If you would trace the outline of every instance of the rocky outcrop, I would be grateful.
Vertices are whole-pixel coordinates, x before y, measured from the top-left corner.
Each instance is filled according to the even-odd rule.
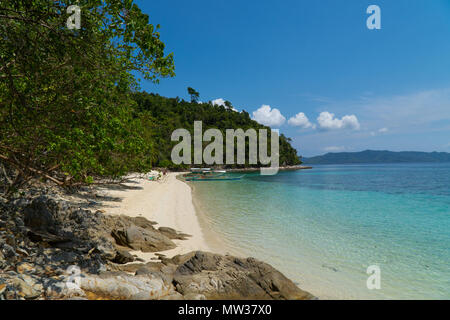
[[[231,256],[224,256],[216,254],[198,251],[182,256],[175,257],[174,261],[181,262],[174,273],[173,282],[179,292],[184,295],[191,294],[203,294],[208,299],[286,299],[290,300],[295,299],[311,299],[313,296],[297,287],[294,283],[278,271],[269,265],[253,258],[249,258],[243,259]]]
[[[141,217],[108,216],[99,211],[94,212],[74,206],[70,203],[53,194],[46,194],[9,200],[1,198],[0,209],[0,286],[2,290],[0,298],[15,299],[67,298],[75,296],[83,296],[83,289],[73,290],[66,285],[68,268],[75,265],[89,279],[104,273],[110,266],[132,262],[137,259],[128,250],[158,251],[172,248],[176,245],[164,234],[152,226],[156,224]],[[122,277],[109,279],[107,283],[117,282],[118,289],[109,293],[111,299],[126,299],[126,295],[120,297],[117,293],[125,282],[132,283],[130,279]],[[100,294],[108,294],[104,292],[106,278],[100,278],[86,283],[99,283],[98,290]],[[139,277],[135,288],[148,289],[148,283]],[[113,235],[124,233],[124,242],[116,241]],[[132,290],[134,298],[141,291]],[[160,293],[154,292],[154,298],[161,297]],[[146,274],[145,278],[154,277]],[[168,287],[173,287],[169,282]],[[141,281],[142,287],[138,286]]]
[[[105,273],[100,275],[89,275],[81,278],[80,283],[80,288],[86,291],[95,293],[101,296],[109,297],[113,299],[130,300],[152,300],[161,298],[175,292],[173,288],[170,284],[165,284],[161,278],[154,275],[144,275],[132,276],[125,273]]]
[[[114,259],[113,258],[112,262],[120,264],[125,264],[131,262],[132,262],[135,260],[134,256],[127,251],[125,250],[117,249],[116,252]]]
[[[27,229],[28,237],[34,242],[45,242],[62,249],[76,247],[88,250],[92,249],[104,259],[118,263],[126,263],[132,261],[132,256],[126,254],[124,250],[118,251],[117,245],[145,252],[154,252],[171,249],[177,247],[170,239],[180,239],[188,235],[181,234],[170,228],[159,230],[153,227],[154,223],[142,217],[108,216],[99,211],[93,213],[89,210],[74,208],[64,201],[57,202],[49,196],[39,196],[26,205],[23,210],[24,225]]]
[[[52,199],[45,196],[40,196],[35,199],[23,209],[24,215],[24,221],[25,225],[34,231],[40,231],[46,233],[56,233],[57,227],[57,218],[59,209],[56,201]]]
[[[252,299],[261,300],[274,299],[278,300],[307,299],[314,299],[312,295],[298,288],[294,283],[268,264],[252,258],[243,259],[231,256],[226,256],[200,251],[195,251],[187,254],[176,256],[170,259],[162,258],[160,262],[152,262],[144,264],[135,264],[120,267],[117,269],[135,273],[135,277],[149,276],[161,279],[168,289],[167,294],[172,299],[193,299],[197,300],[204,299]]]
[[[146,229],[133,225],[125,229],[117,230],[113,230],[112,234],[117,244],[129,247],[135,250],[139,250],[143,252],[153,252],[167,250],[175,248],[176,246],[171,240],[162,233],[152,227]]]
[[[314,298],[308,293],[303,291],[278,271],[269,265],[252,258],[245,259],[198,251],[168,259],[164,255],[156,253],[159,261],[138,264],[130,249],[148,252],[157,252],[174,248],[174,239],[182,240],[190,236],[166,227],[154,228],[155,223],[142,217],[109,216],[100,211],[95,212],[77,207],[55,194],[41,194],[28,191],[28,195],[9,200],[0,197],[0,299],[163,299],[167,300],[196,299],[306,299]]]
[[[173,229],[168,227],[160,227],[159,226],[158,231],[170,239],[186,240],[186,239],[191,236],[183,233],[180,233]]]

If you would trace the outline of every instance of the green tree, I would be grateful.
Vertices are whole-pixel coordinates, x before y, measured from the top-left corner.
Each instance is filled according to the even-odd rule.
[[[199,97],[199,92],[198,92],[194,89],[190,87],[187,88],[188,94],[189,94],[191,98],[191,102],[196,103],[198,101]]]
[[[191,103],[175,98],[169,98],[163,97],[157,94],[151,94],[144,92],[138,92],[133,95],[133,99],[136,101],[136,109],[135,114],[137,118],[151,118],[152,120],[148,122],[144,129],[147,137],[151,140],[155,151],[152,158],[153,163],[160,167],[175,167],[171,161],[171,151],[176,142],[171,142],[171,135],[174,130],[180,128],[186,128],[193,136],[193,129],[194,121],[198,120],[203,122],[203,131],[214,127],[220,130],[225,137],[225,130],[241,128],[245,130],[252,128],[258,131],[258,129],[271,129],[262,125],[251,119],[249,114],[245,111],[239,112],[230,111],[228,108],[232,107],[231,102],[227,107],[215,105],[214,106],[210,103]],[[296,150],[290,145],[290,139],[281,134],[280,137],[280,164],[285,165],[296,165],[301,163],[301,162]],[[236,164],[230,167],[238,167]],[[248,149],[246,153],[248,156]]]
[[[228,101],[224,101],[226,102],[224,103],[227,108],[229,109],[233,109],[233,107],[230,101],[226,100]]]
[[[134,75],[138,70],[144,78],[157,83],[160,78],[174,76],[173,54],[164,54],[164,43],[160,40],[159,27],[149,23],[149,18],[130,0],[80,0],[76,2],[81,9],[81,29],[69,30],[66,26],[67,15],[66,10],[74,1],[22,0],[5,0],[0,2],[0,160],[15,169],[17,173],[12,185],[17,186],[36,176],[44,177],[62,185],[92,180],[91,176],[98,175],[114,177],[133,169],[142,169],[150,165],[148,156],[152,151],[152,145],[143,139],[143,121],[132,114],[134,102],[130,97],[130,92],[138,87]]]

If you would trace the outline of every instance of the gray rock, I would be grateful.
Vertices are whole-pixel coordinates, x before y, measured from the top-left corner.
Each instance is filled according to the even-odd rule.
[[[16,256],[17,256],[17,254],[14,248],[11,246],[7,244],[3,244],[2,252],[4,257],[7,259],[12,258]]]
[[[301,290],[287,278],[269,265],[251,258],[243,259],[198,251],[170,258],[158,253],[159,262],[127,264],[137,259],[119,246],[147,252],[158,252],[175,248],[174,239],[183,239],[188,236],[166,227],[154,228],[154,223],[142,217],[113,216],[72,207],[69,202],[59,199],[59,193],[48,187],[46,195],[35,197],[42,192],[36,188],[13,200],[0,204],[0,220],[2,228],[0,232],[0,290],[0,299],[36,299],[45,291],[47,299],[68,299],[76,297],[86,297],[84,290],[103,298],[120,299],[162,299],[169,300],[192,299],[305,299],[313,298],[310,294]],[[76,265],[81,269],[82,275],[74,285],[68,285],[66,270],[71,265]],[[107,270],[121,270],[121,272],[104,272]],[[31,243],[30,238],[34,242],[46,242],[42,244]]]
[[[56,220],[54,215],[56,212],[58,207],[56,201],[46,196],[40,196],[32,201],[31,204],[27,205],[24,210],[24,224],[33,230],[54,233],[56,229]]]
[[[145,265],[142,263],[129,263],[131,264],[127,264],[119,265],[120,264],[114,265],[110,265],[111,270],[128,272],[129,273],[134,273]]]
[[[163,234],[170,239],[186,240],[186,239],[191,236],[183,233],[179,233],[174,229],[167,227],[159,227],[158,230]]]
[[[85,301],[90,300],[85,297],[75,296],[74,296],[74,297],[67,298],[66,300],[82,301]]]
[[[153,225],[157,224],[156,222],[150,221],[143,217],[129,217],[130,221],[137,226],[138,226],[145,229],[153,229]]]
[[[72,251],[60,250],[55,252],[49,256],[49,260],[53,263],[58,264],[63,264],[72,265],[76,264],[81,260],[83,260],[83,256]]]
[[[184,296],[185,301],[186,300],[206,300],[206,299],[205,295],[201,294],[191,293],[189,293]]]
[[[17,253],[23,256],[28,257],[29,255],[28,251],[24,249],[20,248],[16,248],[16,253]]]
[[[144,229],[140,227],[135,226],[131,226],[126,229],[114,231],[112,234],[118,244],[123,246],[127,246],[135,250],[140,250],[144,252],[153,252],[172,249],[177,246],[168,238],[156,230]]]
[[[226,256],[198,251],[184,256],[174,257],[180,261],[186,260],[177,269],[174,275],[173,283],[176,285],[177,291],[185,296],[189,294],[202,294],[209,299],[278,299],[282,300],[287,299],[291,300],[302,299],[313,299],[312,295],[300,289],[290,280],[278,271],[269,265],[253,258],[242,259],[230,256]]]
[[[18,294],[26,299],[30,299],[29,300],[38,298],[41,294],[41,292],[35,289],[30,285],[28,284],[23,280],[19,278],[14,278],[11,282],[17,289],[18,290]]]
[[[172,286],[165,285],[162,279],[151,276],[131,276],[125,273],[119,273],[105,273],[98,276],[92,275],[87,275],[81,278],[81,289],[98,294],[105,297],[109,297],[112,299],[140,300],[149,300],[158,299],[174,292]]]
[[[72,283],[68,284],[67,282],[50,280],[44,285],[46,292],[47,298],[54,299],[67,299],[75,297],[84,297],[85,293],[76,283]]]
[[[63,237],[46,232],[37,231],[33,230],[29,230],[27,233],[28,238],[34,242],[46,242],[50,244],[57,244],[69,242],[72,240],[69,238]]]
[[[23,263],[18,264],[16,268],[18,273],[31,273],[35,271],[36,270],[34,266],[26,262],[21,262]]]
[[[139,269],[135,272],[136,277],[137,276],[143,276],[141,275],[149,276],[162,279],[165,285],[169,285],[172,283],[173,279],[173,275],[171,274],[164,273],[160,271],[156,271],[148,268],[147,267],[143,267]]]
[[[116,250],[112,243],[108,241],[105,239],[100,239],[100,240],[96,247],[96,251],[99,253],[101,257],[107,260],[114,260],[116,257]]]
[[[160,298],[159,300],[184,300],[185,298],[179,293],[175,291],[172,293],[167,295]]]
[[[20,217],[16,217],[14,220],[14,221],[16,225],[16,226],[20,227],[24,227],[25,225],[23,221]]]
[[[117,250],[114,259],[112,260],[114,263],[123,264],[124,264],[135,261],[135,257],[127,251],[125,250],[119,250],[121,249]]]

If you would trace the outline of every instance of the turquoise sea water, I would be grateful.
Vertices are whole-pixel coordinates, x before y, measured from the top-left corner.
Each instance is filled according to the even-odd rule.
[[[281,172],[275,176],[262,176],[258,174],[247,174],[242,181],[204,182],[191,182],[199,209],[206,219],[206,228],[219,236],[230,252],[253,256],[270,263],[296,282],[302,288],[322,298],[401,299],[450,299],[450,164],[384,164],[380,165],[338,165],[316,166],[311,170]],[[379,265],[381,272],[381,290],[367,290],[367,267],[371,265]]]

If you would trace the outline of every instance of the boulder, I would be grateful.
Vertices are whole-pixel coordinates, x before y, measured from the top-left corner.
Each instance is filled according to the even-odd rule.
[[[143,217],[129,217],[128,219],[137,226],[138,226],[145,229],[149,228],[153,229],[153,225],[157,224],[156,222],[150,221]]]
[[[91,299],[163,299],[168,300],[191,299],[304,299],[313,298],[310,294],[299,289],[295,284],[269,265],[252,258],[244,259],[197,251],[171,258],[157,253],[157,261],[127,264],[139,260],[125,249],[129,248],[146,252],[159,252],[175,248],[174,239],[184,239],[189,236],[167,227],[154,228],[155,223],[141,217],[114,216],[82,209],[63,199],[55,192],[39,196],[37,192],[28,192],[26,196],[4,204],[0,203],[0,299],[35,299],[41,296],[50,299],[66,299],[80,297]],[[79,267],[81,274],[70,281],[69,268],[73,265]],[[8,211],[2,212],[1,207],[5,207]],[[37,244],[32,242],[45,242]]]
[[[38,298],[41,294],[41,292],[35,289],[29,284],[27,283],[23,280],[19,278],[16,278],[11,281],[12,285],[18,289],[17,293],[22,297],[26,299],[34,299]]]
[[[112,262],[120,264],[124,264],[135,261],[135,257],[127,251],[118,249],[114,258],[112,261]]]
[[[201,294],[191,293],[189,293],[184,296],[185,301],[186,300],[206,300],[206,299],[205,295]]]
[[[179,265],[175,272],[173,282],[176,287],[177,291],[186,296],[192,294],[202,294],[208,299],[270,299],[285,300],[310,299],[315,298],[310,294],[300,289],[290,280],[278,271],[269,265],[253,258],[249,258],[243,259],[230,256],[224,256],[206,252],[198,251],[184,256],[175,257],[175,260],[182,261],[186,261]]]
[[[125,229],[112,231],[112,235],[118,245],[126,246],[131,248],[135,250],[140,250],[144,252],[153,252],[167,250],[175,248],[176,246],[170,239],[156,230],[146,229],[133,225]]]
[[[186,240],[190,235],[182,233],[179,233],[174,229],[167,227],[159,227],[158,230],[164,235],[170,239]]]
[[[122,272],[106,272],[99,275],[87,275],[81,278],[81,284],[80,286],[83,290],[95,293],[99,295],[113,299],[136,300],[151,300],[160,298],[164,296],[172,294],[174,291],[172,286],[165,285],[162,279],[151,275],[132,276]]]
[[[16,268],[17,272],[21,274],[26,273],[31,273],[35,271],[36,270],[34,266],[29,263],[25,262],[21,262],[23,263],[18,264]]]
[[[136,276],[140,276],[144,275],[147,276],[151,276],[155,278],[159,278],[163,281],[165,285],[169,285],[172,283],[173,277],[171,274],[166,274],[160,271],[156,271],[145,267],[138,269],[135,273]]]
[[[108,260],[112,260],[116,259],[117,253],[117,251],[113,244],[109,241],[103,238],[100,238],[95,248],[95,252],[99,253],[102,258]]]
[[[121,264],[109,265],[109,269],[112,271],[122,271],[130,273],[134,273],[142,267],[146,265],[142,263],[130,263],[128,264]]]
[[[46,242],[50,244],[56,244],[69,242],[72,240],[69,238],[63,237],[52,234],[51,233],[32,230],[29,230],[27,233],[28,238],[32,241],[35,242]]]
[[[24,208],[24,224],[31,229],[35,231],[39,231],[46,232],[55,233],[57,224],[55,216],[58,206],[55,200],[51,199],[46,196],[40,196],[35,198],[31,203]]]
[[[11,246],[5,243],[6,244],[3,244],[2,252],[2,256],[7,259],[12,258],[17,256],[17,254],[14,248]]]
[[[50,299],[68,299],[76,297],[83,297],[87,294],[75,283],[70,283],[63,281],[57,281],[51,280],[46,282],[45,289],[46,297]]]

